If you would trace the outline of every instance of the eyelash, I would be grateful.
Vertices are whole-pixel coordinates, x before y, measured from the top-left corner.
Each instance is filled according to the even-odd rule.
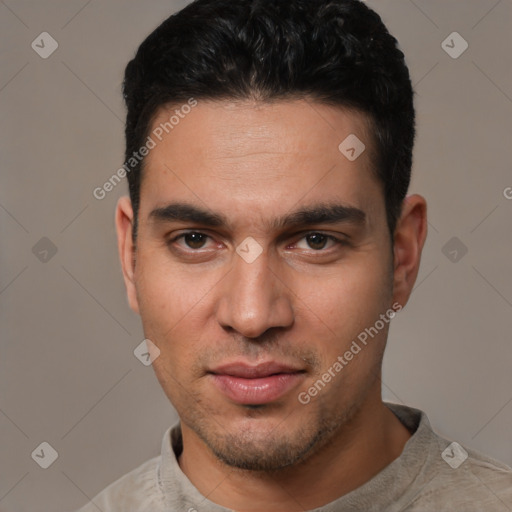
[[[338,246],[348,246],[349,242],[346,240],[340,239],[332,235],[327,234],[320,231],[311,231],[303,234],[301,237],[295,244],[311,235],[320,235],[335,243]],[[188,231],[177,236],[171,239],[166,242],[168,246],[172,246],[176,241],[183,238],[188,235],[192,234],[196,234],[205,236],[210,239],[212,239],[211,236],[199,231]],[[318,250],[312,249],[310,250],[316,253],[329,252],[329,249],[320,249]],[[194,252],[200,252],[202,248],[200,249],[196,249],[188,248],[189,251]]]

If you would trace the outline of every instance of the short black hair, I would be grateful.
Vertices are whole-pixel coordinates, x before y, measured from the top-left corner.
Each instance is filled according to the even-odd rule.
[[[379,15],[359,0],[196,0],[167,19],[146,38],[125,70],[123,93],[127,108],[126,130],[126,161],[142,147],[150,132],[152,120],[161,107],[197,100],[252,99],[267,101],[301,98],[360,111],[369,119],[375,152],[373,165],[377,176],[383,187],[388,228],[393,235],[410,180],[415,129],[415,117],[412,85],[404,57],[396,39],[389,33]],[[128,173],[129,189],[135,217],[133,234],[135,240],[140,196],[140,187],[144,161],[132,159],[135,167]]]

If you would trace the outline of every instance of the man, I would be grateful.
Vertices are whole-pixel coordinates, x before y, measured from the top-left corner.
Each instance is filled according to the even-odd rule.
[[[145,40],[126,69],[124,91],[127,109],[125,170],[129,181],[130,197],[119,200],[116,215],[119,248],[130,307],[141,316],[155,373],[181,420],[164,434],[162,453],[103,490],[83,511],[361,511],[512,511],[512,469],[435,435],[421,410],[381,402],[381,364],[391,319],[406,305],[415,282],[426,235],[426,201],[419,195],[406,196],[410,178],[414,132],[413,93],[404,57],[377,14],[358,0],[198,0],[168,19]]]

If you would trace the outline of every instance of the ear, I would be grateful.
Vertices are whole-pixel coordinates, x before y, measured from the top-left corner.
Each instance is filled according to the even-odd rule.
[[[119,199],[117,204],[115,218],[116,229],[117,233],[118,247],[127,294],[128,302],[131,308],[134,312],[139,313],[139,309],[134,278],[135,272],[135,248],[132,237],[133,221],[133,210],[129,197],[125,196]]]
[[[402,212],[397,224],[394,235],[394,277],[393,300],[398,303],[403,307],[407,302],[411,293],[418,274],[420,264],[421,254],[427,234],[427,206],[426,201],[421,195],[412,195],[405,198],[402,208]]]

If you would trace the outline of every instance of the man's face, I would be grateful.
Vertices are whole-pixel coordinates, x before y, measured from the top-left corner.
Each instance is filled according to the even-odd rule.
[[[280,468],[300,460],[345,427],[352,414],[380,394],[379,377],[388,324],[378,331],[342,369],[333,372],[333,365],[347,352],[360,333],[375,324],[393,303],[393,260],[382,189],[372,172],[371,143],[364,118],[356,113],[304,101],[282,102],[271,104],[220,102],[200,102],[147,156],[141,189],[136,258],[130,294],[132,307],[140,312],[146,337],[159,348],[160,354],[153,364],[158,379],[181,418],[183,428],[197,436],[223,461],[234,466],[256,469]],[[355,134],[366,146],[366,150],[352,162],[337,147],[349,134]],[[304,394],[330,369],[332,378],[306,401]],[[194,211],[174,208],[177,203],[209,213],[218,222],[196,217]],[[168,120],[173,111],[160,111],[152,128]],[[320,207],[327,207],[328,216],[313,218]],[[294,215],[311,209],[311,215]]]

